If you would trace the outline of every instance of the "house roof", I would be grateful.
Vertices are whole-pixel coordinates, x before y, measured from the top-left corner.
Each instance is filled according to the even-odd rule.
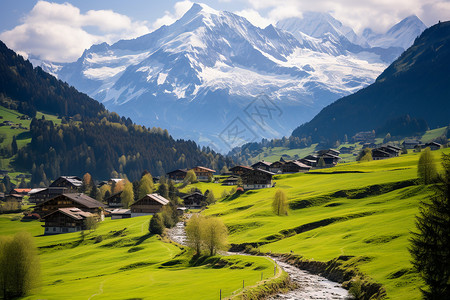
[[[237,168],[242,168],[250,170],[253,168],[250,167],[241,165],[237,165],[229,169],[230,171]]]
[[[271,175],[276,175],[275,173],[261,169],[257,168],[257,169],[250,170],[254,172],[255,171],[257,171],[265,173]]]
[[[431,143],[426,143],[425,146],[432,146],[432,145],[440,147],[443,146],[439,143],[435,142],[429,142]]]
[[[51,186],[60,179],[63,179],[67,181],[73,185],[77,187],[81,187],[82,186],[82,182],[81,178],[80,178],[76,176],[61,176],[55,180],[50,186]]]
[[[193,169],[197,168],[205,171],[215,173],[216,171],[212,169],[207,168],[202,166],[197,166],[193,168],[191,169]]]
[[[48,188],[33,188],[35,189],[31,189],[29,193],[29,195],[35,194],[36,193],[41,192],[47,189]]]
[[[66,194],[62,194],[52,198],[42,203],[37,205],[38,206],[42,206],[53,199],[54,199],[61,196],[66,197],[72,200],[77,203],[78,203],[87,208],[93,208],[104,207],[106,206],[102,203],[82,193],[70,193]]]
[[[301,163],[303,162],[297,161],[291,161],[287,163],[290,163],[294,164],[302,168],[311,168],[311,166]]]
[[[181,197],[183,199],[187,198],[193,195],[199,195],[203,197],[205,196],[200,192],[196,191],[194,192]]]
[[[137,204],[147,197],[148,197],[153,200],[163,205],[167,205],[170,201],[160,195],[156,193],[152,193],[154,194],[148,194],[137,201],[130,206],[133,206]]]
[[[389,153],[379,148],[375,148],[377,149],[373,149],[372,152],[372,156],[377,153],[382,154],[389,156]]]
[[[186,173],[189,171],[186,169],[178,169],[174,170],[170,172],[166,173],[168,174],[177,173],[179,172]]]
[[[93,214],[89,212],[86,212],[78,208],[72,207],[68,208],[58,208],[60,209],[54,211],[43,217],[43,219],[44,219],[53,214],[58,212],[62,213],[67,216],[68,216],[73,219],[77,220],[81,220],[86,218],[89,217],[93,216]]]
[[[131,214],[131,210],[129,209],[121,209],[117,208],[112,210],[111,209],[110,214],[119,215],[127,214]]]
[[[263,164],[267,166],[269,166],[272,164],[269,162],[267,162],[263,160],[264,161],[260,161],[252,165],[252,166],[250,167],[255,168],[253,167],[259,164]]]
[[[28,193],[32,190],[29,188],[17,188],[12,190],[15,192],[18,193]]]
[[[386,147],[396,150],[400,151],[401,149],[401,148],[394,145],[391,145],[389,144],[384,147]]]

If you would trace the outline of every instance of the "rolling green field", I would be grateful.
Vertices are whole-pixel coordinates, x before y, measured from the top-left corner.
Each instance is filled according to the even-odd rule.
[[[426,199],[431,192],[430,187],[417,185],[413,181],[417,176],[418,153],[412,153],[401,157],[363,163],[353,163],[343,164],[337,167],[304,174],[279,175],[275,178],[276,188],[246,192],[238,197],[229,197],[206,209],[204,214],[221,217],[230,230],[229,242],[238,244],[251,242],[260,244],[261,252],[286,253],[294,252],[306,258],[321,261],[327,261],[342,255],[356,256],[351,260],[359,269],[379,283],[384,285],[390,299],[420,299],[420,293],[418,288],[421,284],[417,276],[411,271],[410,258],[408,250],[410,231],[414,229],[414,221],[420,201]],[[283,217],[275,216],[271,210],[271,203],[277,188],[284,189],[288,196],[291,209],[289,215]],[[450,153],[450,148],[432,152],[437,160],[441,152]]]
[[[235,256],[215,257],[192,260],[192,253],[173,244],[161,241],[157,236],[147,235],[149,217],[140,217],[123,220],[105,220],[95,232],[89,233],[83,239],[80,233],[73,233],[42,237],[43,229],[38,221],[26,222],[14,221],[14,215],[0,215],[0,235],[8,235],[20,231],[27,231],[31,233],[39,250],[42,272],[42,287],[26,299],[217,299],[221,288],[223,298],[242,291],[243,279],[246,287],[255,285],[263,276],[263,280],[273,277],[275,263],[265,257]],[[101,242],[99,236],[103,236]]]

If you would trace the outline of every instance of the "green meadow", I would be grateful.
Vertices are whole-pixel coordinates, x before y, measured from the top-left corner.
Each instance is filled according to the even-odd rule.
[[[425,200],[432,192],[430,187],[416,184],[418,153],[412,153],[397,158],[363,163],[347,163],[334,168],[321,170],[304,174],[279,175],[275,177],[276,187],[271,189],[248,191],[238,196],[230,196],[209,207],[203,214],[218,216],[223,219],[230,231],[229,242],[237,244],[246,243],[257,243],[261,252],[284,253],[292,252],[310,260],[327,261],[342,255],[354,256],[349,263],[385,287],[389,298],[394,299],[420,299],[419,287],[421,283],[416,274],[412,272],[408,250],[410,233],[414,228],[414,222],[420,201]],[[276,188],[285,189],[288,196],[291,210],[288,216],[275,216],[270,209]],[[432,152],[437,161],[442,153],[450,153],[450,148]]]
[[[147,230],[150,217],[140,217],[122,220],[107,220],[101,223],[97,230],[82,236],[79,232],[49,236],[42,236],[43,230],[39,221],[23,222],[16,220],[16,215],[1,215],[0,220],[0,235],[9,235],[19,231],[28,231],[34,236],[34,240],[39,249],[41,265],[42,282],[40,290],[35,292],[26,299],[217,299],[221,289],[223,298],[242,291],[243,280],[246,288],[260,283],[262,275],[264,281],[273,277],[275,264],[269,258],[246,256],[229,256],[193,259],[190,251],[166,241],[161,241],[159,236],[150,236]]]

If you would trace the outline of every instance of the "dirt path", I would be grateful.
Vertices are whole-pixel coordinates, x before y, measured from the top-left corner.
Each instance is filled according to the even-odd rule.
[[[325,300],[344,299],[351,299],[348,293],[348,291],[341,287],[338,283],[330,281],[323,277],[312,274],[280,261],[277,258],[269,257],[288,273],[292,281],[296,283],[300,287],[285,294],[277,294],[267,299],[273,300],[280,299],[294,300],[301,299],[321,299]],[[169,237],[174,241],[182,245],[186,245],[186,236],[184,228],[184,222],[179,222],[176,226],[168,231]],[[242,253],[228,253],[234,255],[238,254],[247,255]]]

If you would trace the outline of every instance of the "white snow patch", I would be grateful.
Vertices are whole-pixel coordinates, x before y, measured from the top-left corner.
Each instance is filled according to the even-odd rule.
[[[162,73],[162,72],[158,74],[157,83],[159,85],[163,84],[165,82],[168,75],[167,73]]]
[[[126,66],[121,66],[113,68],[104,66],[105,67],[94,68],[90,68],[83,70],[83,75],[89,79],[98,80],[105,80],[115,76],[120,73],[124,71],[126,68]]]

